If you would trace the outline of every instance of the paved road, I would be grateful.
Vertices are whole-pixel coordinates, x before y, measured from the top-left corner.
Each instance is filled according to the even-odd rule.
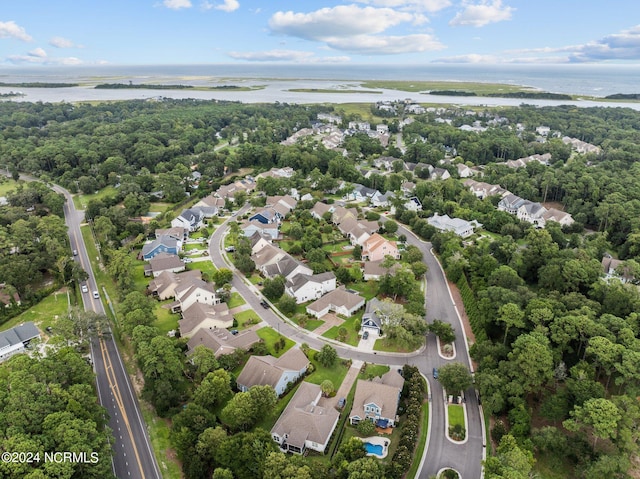
[[[113,445],[112,468],[117,478],[148,479],[161,477],[149,440],[146,426],[142,418],[139,406],[128,376],[125,370],[117,347],[108,330],[101,338],[93,338],[91,342],[91,354],[96,375],[97,390],[100,402],[107,410],[109,415],[109,426],[113,431],[115,441]],[[93,298],[93,291],[101,291],[96,281],[80,229],[83,213],[76,210],[69,191],[54,185],[53,190],[64,195],[66,199],[64,210],[72,250],[77,250],[78,254],[77,259],[89,276],[87,283],[89,292],[82,294],[85,310],[105,314],[102,300]]]
[[[285,336],[299,343],[305,342],[315,349],[319,349],[326,343],[332,344],[341,357],[394,366],[400,366],[408,363],[417,366],[429,382],[431,415],[429,442],[425,451],[426,456],[419,477],[429,478],[443,468],[452,467],[460,473],[462,479],[480,479],[482,475],[482,465],[484,444],[483,425],[475,393],[472,388],[466,392],[467,428],[467,441],[463,444],[455,444],[447,438],[445,431],[445,418],[446,412],[442,387],[432,376],[432,369],[448,362],[439,356],[434,335],[428,335],[426,348],[418,352],[409,354],[391,353],[370,353],[359,351],[355,348],[327,340],[283,320],[271,310],[262,308],[260,302],[264,299],[254,287],[249,285],[236,271],[233,278],[232,285],[262,319]],[[452,324],[458,334],[455,344],[457,354],[456,360],[470,366],[468,351],[464,336],[464,330],[450,295],[444,274],[431,250],[431,244],[420,240],[414,234],[401,226],[397,234],[406,234],[408,244],[413,244],[419,248],[429,269],[427,273],[427,320],[439,319]],[[212,236],[209,247],[210,257],[216,267],[230,267],[223,257],[224,244],[223,239],[229,223],[225,223],[217,228]],[[245,206],[237,214],[242,215],[249,207]]]

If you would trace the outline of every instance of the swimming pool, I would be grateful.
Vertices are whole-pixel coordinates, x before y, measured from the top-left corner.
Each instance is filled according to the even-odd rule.
[[[365,447],[367,454],[373,454],[377,456],[382,457],[383,455],[383,446],[379,444],[372,444],[368,442],[364,442]]]

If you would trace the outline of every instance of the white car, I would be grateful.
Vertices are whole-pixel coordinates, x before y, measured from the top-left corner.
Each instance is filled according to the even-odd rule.
[[[99,295],[98,291],[93,291],[93,296],[95,299],[99,299]]]
[[[83,284],[81,287],[81,289],[82,293],[86,293],[88,292],[88,288],[87,285]]]

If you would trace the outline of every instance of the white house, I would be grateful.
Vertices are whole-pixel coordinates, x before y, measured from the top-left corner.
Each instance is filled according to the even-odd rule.
[[[426,221],[440,231],[451,231],[463,238],[469,237],[474,234],[476,228],[483,226],[475,220],[468,221],[458,218],[452,218],[447,215],[438,215],[438,213],[434,213],[435,214]]]
[[[40,332],[33,322],[26,322],[22,324],[6,331],[0,332],[0,363],[5,361],[14,355],[25,352],[26,348],[32,340],[40,338]]]
[[[204,216],[200,209],[184,209],[180,215],[171,221],[171,227],[180,227],[185,229],[191,232],[195,231],[201,227]]]
[[[354,293],[345,290],[344,285],[326,294],[306,307],[307,313],[319,318],[325,315],[331,311],[344,316],[349,317],[355,313],[359,309],[363,307],[365,303],[364,297]]]
[[[325,294],[336,289],[336,278],[334,272],[324,272],[326,273],[308,275],[306,274],[297,274],[287,281],[285,287],[285,293],[295,298],[297,305],[312,300],[317,300]]]

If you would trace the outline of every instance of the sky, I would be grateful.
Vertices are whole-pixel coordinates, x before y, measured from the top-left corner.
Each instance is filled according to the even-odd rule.
[[[150,65],[264,63],[400,64],[451,63],[611,63],[640,64],[640,2],[635,0],[332,0],[3,0],[0,12],[0,68],[16,65]]]

